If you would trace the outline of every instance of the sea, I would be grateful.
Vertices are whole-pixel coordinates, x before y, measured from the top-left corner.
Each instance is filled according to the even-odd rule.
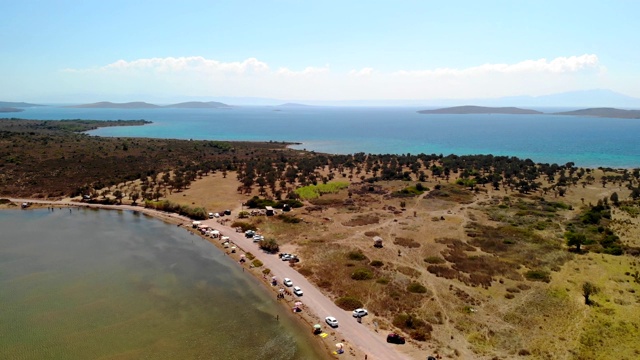
[[[564,164],[571,162],[580,167],[597,167],[630,168],[640,167],[640,119],[624,119],[553,115],[549,114],[523,115],[490,114],[476,115],[429,115],[416,113],[423,108],[407,107],[325,107],[307,106],[295,107],[253,106],[207,109],[97,109],[46,106],[29,108],[23,112],[5,115],[22,118],[51,120],[68,119],[123,120],[151,120],[152,124],[142,126],[100,128],[89,133],[93,135],[117,137],[143,137],[210,140],[267,141],[298,142],[293,148],[333,154],[367,153],[374,154],[437,154],[450,155],[489,154],[530,159],[535,162]]]
[[[30,210],[0,210],[0,359],[59,359],[63,360],[110,359],[209,359],[320,360],[318,344],[310,338],[310,328],[302,325],[277,303],[273,295],[212,244],[177,227],[136,212],[124,211],[66,208],[51,211],[46,208]]]

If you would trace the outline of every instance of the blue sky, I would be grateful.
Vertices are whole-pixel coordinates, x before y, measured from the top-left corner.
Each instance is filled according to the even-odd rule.
[[[64,102],[102,100],[122,101],[229,96],[313,100],[472,98],[546,94],[583,89],[605,88],[640,98],[640,49],[638,45],[640,1],[478,1],[375,1],[310,1],[292,0],[270,1],[20,1],[0,0],[0,47],[2,51],[0,58],[0,100]]]

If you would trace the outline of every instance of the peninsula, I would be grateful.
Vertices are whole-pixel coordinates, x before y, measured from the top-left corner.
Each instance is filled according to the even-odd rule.
[[[571,111],[554,113],[557,115],[584,116],[598,117],[613,118],[636,119],[640,119],[640,110],[627,110],[615,108],[590,108]]]
[[[0,113],[18,112],[24,111],[24,109],[13,107],[0,107]]]
[[[19,108],[36,107],[45,106],[43,105],[35,104],[23,102],[10,102],[0,101],[0,108],[10,107],[11,108]]]
[[[162,106],[145,102],[138,102],[116,103],[104,101],[94,103],[70,106],[67,107],[72,108],[101,108],[124,109],[144,109],[167,108],[226,108],[230,106],[223,103],[213,101],[207,102],[186,102]]]
[[[417,113],[424,114],[519,114],[541,114],[543,113],[535,110],[518,108],[516,107],[492,107],[474,106],[469,105],[465,106],[460,106],[443,108],[431,110],[421,110]]]
[[[143,102],[114,103],[105,101],[103,102],[99,102],[88,104],[76,105],[67,107],[71,108],[103,108],[126,109],[141,109],[160,108],[160,106]]]
[[[187,102],[179,103],[165,106],[163,107],[170,108],[229,108],[230,106],[226,104],[219,102],[212,101],[206,102],[193,101],[191,102]]]

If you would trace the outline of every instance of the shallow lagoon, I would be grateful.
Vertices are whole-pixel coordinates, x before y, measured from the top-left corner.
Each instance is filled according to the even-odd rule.
[[[135,212],[80,209],[51,211],[40,209],[27,211],[13,210],[0,211],[0,358],[5,359],[242,359],[320,359],[306,336],[302,336],[307,329],[283,314],[284,310],[275,302],[270,293],[211,244],[179,228]]]

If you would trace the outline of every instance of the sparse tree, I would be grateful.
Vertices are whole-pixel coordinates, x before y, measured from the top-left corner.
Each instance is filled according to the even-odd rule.
[[[567,232],[565,236],[567,243],[568,246],[575,246],[578,253],[581,251],[581,247],[586,241],[586,237],[585,235],[581,233]]]
[[[589,282],[585,282],[582,286],[582,294],[585,299],[585,304],[587,305],[591,305],[592,301],[590,300],[590,296],[598,293],[598,289],[593,283]]]

